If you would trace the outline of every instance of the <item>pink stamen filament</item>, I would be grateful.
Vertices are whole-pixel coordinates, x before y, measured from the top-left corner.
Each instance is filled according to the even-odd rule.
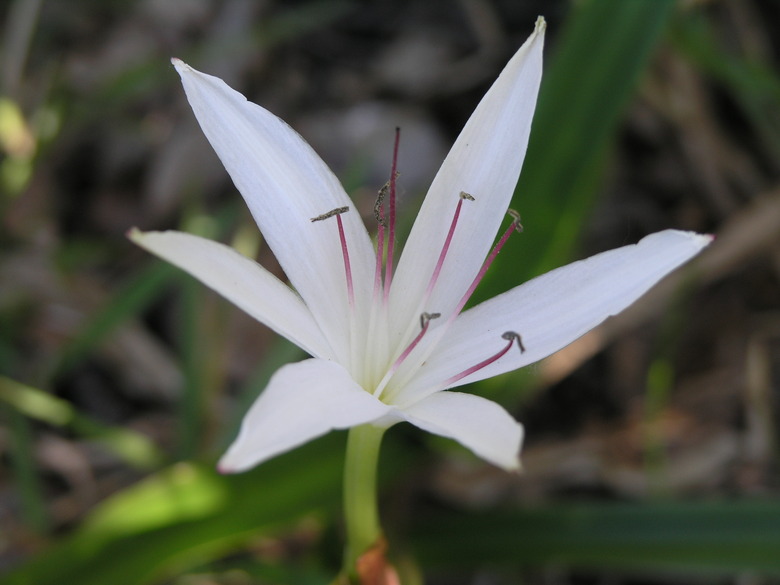
[[[464,199],[475,200],[472,196],[462,191],[446,238],[425,293],[424,297],[427,298],[433,289],[439,276],[450,245],[451,244],[463,203]]]
[[[397,171],[398,153],[400,138],[400,128],[396,126],[389,190],[390,197],[388,214],[389,218],[388,234],[387,255],[385,270],[385,301],[389,294],[393,275],[394,261],[394,251],[396,220],[396,189]]]
[[[354,307],[354,293],[352,275],[348,249],[343,224],[340,213],[336,216],[343,257],[347,287],[348,299],[350,307]]]
[[[421,313],[420,318],[421,331],[418,334],[395,361],[391,367],[387,371],[373,393],[377,397],[381,395],[390,379],[403,362],[412,352],[422,339],[428,330],[431,320],[439,318],[442,315],[439,313]]]
[[[335,209],[313,218],[311,218],[311,222],[315,222],[322,221],[331,217],[336,216],[339,235],[344,264],[349,306],[354,308],[354,293],[352,276],[349,255],[343,223],[340,215],[348,211],[350,207],[346,206]]]
[[[506,354],[511,348],[516,340],[521,353],[526,352],[520,336],[516,332],[508,331],[503,334],[502,338],[508,341],[507,345],[495,355],[486,359],[456,375],[450,378],[444,382],[444,387],[448,387],[468,376],[486,367],[495,362]]]
[[[415,338],[407,347],[396,360],[388,372],[394,373],[397,369],[409,355],[419,343],[428,330],[431,320],[441,317],[440,313],[423,313],[420,318],[421,330]]]
[[[483,278],[493,262],[514,231],[522,232],[522,226],[520,223],[520,215],[515,211],[509,208],[508,214],[514,219],[505,231],[486,259],[472,283],[455,308],[452,314],[452,318],[457,316],[468,301]]]

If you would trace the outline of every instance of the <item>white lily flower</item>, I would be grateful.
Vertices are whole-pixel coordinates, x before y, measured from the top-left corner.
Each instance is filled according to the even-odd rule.
[[[199,72],[179,60],[173,60],[199,124],[246,201],[262,233],[292,284],[284,284],[260,265],[221,244],[181,232],[131,232],[132,239],[151,252],[183,269],[313,356],[280,369],[246,415],[238,437],[218,464],[229,473],[243,470],[333,430],[368,424],[385,427],[404,420],[432,433],[454,439],[482,458],[505,469],[516,469],[524,429],[499,405],[484,398],[448,389],[523,367],[556,352],[635,301],[660,279],[698,253],[711,237],[671,230],[647,236],[637,244],[606,252],[552,271],[462,313],[462,309],[503,242],[519,223],[513,223],[490,252],[519,176],[526,149],[541,76],[545,21],[540,18],[531,37],[516,53],[472,115],[434,179],[393,274],[394,202],[388,202],[389,222],[381,215],[378,251],[340,183],[304,140],[281,120],[227,86],[222,80]]]

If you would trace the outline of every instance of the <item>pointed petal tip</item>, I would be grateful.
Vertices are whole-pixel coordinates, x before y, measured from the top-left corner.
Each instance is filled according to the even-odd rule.
[[[672,229],[661,232],[657,232],[644,237],[642,240],[648,239],[661,238],[674,234],[683,238],[687,239],[699,249],[702,249],[714,241],[716,235],[710,234],[702,234],[692,231],[676,230]]]
[[[144,231],[134,226],[126,232],[126,237],[135,243],[143,247],[146,247],[149,240],[160,234],[168,233],[167,232],[153,231]]]
[[[516,459],[511,462],[509,466],[504,466],[503,469],[508,472],[518,475],[522,473],[523,471],[522,463],[520,462],[519,455]]]
[[[174,67],[180,75],[184,73],[194,71],[191,67],[180,59],[175,57],[171,57],[171,62]]]
[[[543,16],[539,15],[536,20],[535,25],[534,34],[543,34],[546,29],[546,21]]]

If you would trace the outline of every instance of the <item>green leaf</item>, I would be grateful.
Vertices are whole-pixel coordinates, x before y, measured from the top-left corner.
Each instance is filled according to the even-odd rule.
[[[148,438],[141,434],[128,429],[104,425],[87,416],[83,415],[70,403],[43,390],[20,383],[4,376],[0,376],[0,401],[7,403],[17,412],[31,418],[57,427],[66,428],[85,438],[96,441],[120,457],[130,465],[142,469],[156,468],[164,460],[164,456]]]
[[[423,564],[455,570],[473,569],[490,564],[509,568],[540,566],[552,564],[573,568],[669,571],[692,573],[734,573],[747,571],[780,574],[780,501],[738,501],[734,502],[627,504],[584,504],[524,510],[491,511],[487,513],[439,512],[421,516],[412,533],[413,547]]]
[[[199,565],[280,524],[288,525],[295,520],[318,511],[336,509],[339,504],[343,458],[343,434],[333,434],[293,452],[277,458],[246,474],[222,477],[209,467],[188,463],[177,464],[113,496],[96,509],[73,535],[45,551],[6,578],[6,585],[58,585],[64,583],[77,583],[81,585],[135,585],[153,582],[183,566]]]
[[[160,293],[172,280],[177,274],[176,270],[169,265],[159,262],[153,262],[117,292],[104,307],[91,316],[89,320],[75,338],[65,346],[54,370],[55,374],[61,374],[71,368],[88,355],[115,331],[119,326],[132,317],[136,316],[155,300]]]
[[[194,566],[200,566],[227,553],[239,549],[256,536],[291,527],[296,520],[314,515],[333,517],[340,508],[345,433],[332,433],[327,436],[274,459],[247,473],[227,476],[217,474],[212,467],[191,463],[179,463],[113,496],[100,505],[73,534],[44,551],[3,580],[3,585],[60,585],[66,583],[85,585],[139,585],[153,583]],[[409,458],[387,441],[381,457],[380,479],[386,483],[408,465]]]
[[[491,294],[512,288],[529,277],[545,272],[570,260],[581,229],[598,197],[605,155],[614,140],[618,123],[654,49],[662,37],[674,4],[673,0],[591,0],[577,4],[557,39],[554,53],[545,68],[528,151],[512,205],[521,212],[525,231],[518,239],[520,244],[506,248],[489,274]]]
[[[472,305],[505,291],[571,260],[582,229],[599,197],[605,159],[614,141],[619,122],[654,49],[662,38],[675,4],[674,0],[587,0],[576,5],[559,34],[553,55],[545,67],[527,155],[511,206],[521,213],[524,232],[503,249],[472,300]],[[520,389],[531,390],[535,379],[533,371],[526,369],[500,377],[481,385],[482,391],[508,406],[523,398]]]

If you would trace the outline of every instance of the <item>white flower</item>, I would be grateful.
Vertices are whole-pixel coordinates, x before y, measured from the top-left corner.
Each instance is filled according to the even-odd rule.
[[[528,365],[557,351],[635,301],[664,276],[699,252],[711,238],[672,230],[650,235],[637,244],[606,252],[545,274],[462,313],[462,308],[492,258],[491,247],[506,213],[524,158],[541,76],[544,21],[540,19],[533,34],[514,56],[473,114],[435,177],[393,274],[391,249],[387,251],[388,266],[381,268],[386,231],[393,243],[393,208],[387,205],[388,220],[381,222],[378,254],[360,218],[338,180],[301,137],[268,111],[250,102],[219,79],[196,71],[179,60],[173,60],[199,123],[247,203],[261,231],[292,284],[284,284],[258,264],[226,246],[185,233],[132,231],[133,241],[190,273],[257,319],[314,357],[280,368],[246,416],[239,435],[220,462],[222,471],[241,471],[325,433],[368,423],[384,427],[405,420],[427,431],[456,440],[482,458],[506,469],[517,469],[523,427],[495,402],[477,396],[445,390]]]

